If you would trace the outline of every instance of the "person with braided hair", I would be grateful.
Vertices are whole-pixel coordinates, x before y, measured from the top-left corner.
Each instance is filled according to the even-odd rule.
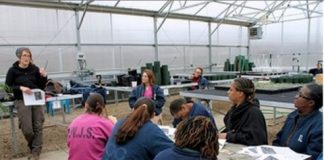
[[[267,144],[267,131],[265,119],[260,109],[259,108],[259,104],[255,97],[255,88],[253,83],[250,79],[244,78],[237,78],[230,84],[230,88],[227,93],[230,100],[233,104],[231,108],[227,113],[224,118],[225,129],[219,135],[219,139],[226,139],[227,142],[236,143],[250,146],[251,145],[260,145]]]
[[[108,119],[101,117],[101,115],[105,107],[104,98],[100,94],[96,93],[91,93],[87,99],[85,103],[85,113],[79,116],[75,119],[71,123],[68,128],[67,143],[69,150],[69,154],[68,159],[71,160],[89,159],[94,160],[101,160],[105,149],[106,144],[111,135],[116,119],[115,117],[109,116]]]
[[[176,160],[180,159],[189,160],[216,160],[217,158],[219,146],[218,141],[217,129],[213,122],[208,117],[202,116],[196,116],[184,120],[178,124],[175,134],[175,146],[171,148],[165,150],[161,152],[156,156],[154,160]]]
[[[173,146],[173,142],[169,139],[159,127],[151,121],[155,114],[155,105],[154,101],[150,98],[146,97],[142,97],[137,99],[134,105],[134,109],[126,118],[121,120],[117,122],[113,130],[113,134],[106,145],[106,150],[103,157],[103,160],[151,160],[160,152],[164,150]]]

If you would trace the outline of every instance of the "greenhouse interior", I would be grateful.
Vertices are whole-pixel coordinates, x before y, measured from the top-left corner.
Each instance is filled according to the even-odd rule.
[[[323,7],[322,0],[295,1],[291,0],[274,1],[222,0],[148,0],[144,1],[126,0],[0,0],[0,160],[44,159],[48,160],[67,159],[141,160],[152,159],[158,160],[169,159],[209,159],[234,160],[254,159],[263,160],[306,159],[323,160],[323,155],[323,73],[322,69],[323,57]]]

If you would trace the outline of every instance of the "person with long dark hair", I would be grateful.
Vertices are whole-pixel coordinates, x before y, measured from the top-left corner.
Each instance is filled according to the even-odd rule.
[[[165,150],[161,152],[156,156],[154,160],[177,160],[181,159],[186,160],[216,160],[217,158],[219,145],[218,142],[217,129],[213,122],[207,117],[201,116],[195,116],[197,117],[192,117],[182,121],[177,127],[175,134],[175,147],[170,148]]]
[[[154,101],[150,98],[145,97],[141,97],[136,101],[134,105],[134,109],[126,118],[122,120],[117,122],[113,130],[112,136],[107,143],[103,159],[106,160],[130,160],[128,159],[137,160],[150,160],[154,158],[159,152],[165,149],[172,147],[173,143],[164,133],[157,125],[151,122],[151,118],[155,115],[155,105]]]
[[[27,106],[24,104],[23,93],[30,95],[33,94],[32,89],[39,89],[44,90],[47,79],[47,74],[44,68],[40,68],[32,63],[32,54],[29,48],[21,47],[16,50],[16,55],[19,59],[9,69],[6,76],[6,83],[13,91],[15,100],[14,105],[18,112],[19,126],[28,144],[30,151],[30,155],[28,155],[28,159],[38,159],[42,149],[43,140],[42,135],[44,119],[44,106],[38,105]]]
[[[230,100],[234,104],[224,117],[225,128],[219,136],[220,139],[226,139],[227,142],[236,143],[247,145],[260,145],[267,144],[267,131],[265,119],[260,109],[258,101],[255,97],[255,88],[253,83],[250,79],[244,78],[237,78],[230,84],[230,88],[227,93]]]
[[[105,149],[105,146],[108,140],[112,133],[113,128],[116,121],[115,117],[109,116],[108,119],[101,116],[105,107],[104,99],[101,94],[95,93],[91,93],[87,99],[85,103],[85,113],[79,116],[72,121],[68,128],[67,144],[69,149],[69,155],[68,159],[71,160],[89,159],[94,160],[101,160]]]
[[[155,104],[154,115],[155,115],[152,120],[153,122],[158,123],[158,121],[162,121],[162,116],[160,115],[162,112],[162,107],[163,107],[165,103],[165,99],[163,90],[156,83],[155,76],[152,70],[148,69],[145,69],[142,74],[142,84],[139,85],[134,88],[129,96],[129,106],[133,109],[138,98],[143,97],[147,97],[153,100]]]
[[[323,112],[319,111],[323,104],[323,86],[313,83],[312,84],[308,84],[302,87],[297,93],[294,100],[294,104],[297,109],[289,114],[284,125],[277,135],[276,139],[272,143],[273,145],[280,146],[286,146],[299,153],[307,154],[312,156],[312,159],[316,159],[323,151]]]

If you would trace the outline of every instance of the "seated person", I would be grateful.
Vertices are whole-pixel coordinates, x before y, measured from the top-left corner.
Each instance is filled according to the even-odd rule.
[[[197,116],[181,121],[177,127],[175,134],[175,146],[171,148],[165,150],[161,152],[156,156],[154,160],[177,160],[181,159],[186,160],[216,160],[217,158],[219,145],[218,144],[217,129],[213,122],[209,118],[202,116]]]
[[[113,130],[113,133],[106,145],[106,150],[104,154],[103,160],[115,160],[122,159],[129,160],[127,159],[138,160],[150,160],[154,158],[159,152],[164,150],[173,146],[173,143],[164,133],[158,126],[151,122],[151,118],[155,115],[154,111],[155,107],[154,101],[149,98],[145,97],[141,97],[136,101],[134,105],[134,109],[124,120],[118,121],[116,125]]]
[[[317,76],[315,75],[323,73],[322,63],[318,63],[317,66],[317,68],[313,68],[309,70],[309,74],[310,72],[313,76]]]
[[[216,124],[213,115],[209,112],[207,110],[204,106],[198,103],[196,103],[191,100],[186,101],[186,100],[182,98],[179,98],[171,102],[170,107],[170,112],[171,114],[174,118],[173,123],[172,123],[174,127],[176,127],[180,121],[181,121],[188,118],[196,116],[205,116],[209,118],[210,118],[211,122],[216,126]]]
[[[106,119],[100,116],[105,106],[103,97],[97,93],[92,93],[87,99],[85,103],[85,113],[79,116],[75,119],[71,123],[68,128],[67,143],[69,151],[68,159],[71,160],[89,159],[96,160],[101,160],[105,149],[105,146],[112,132],[114,124],[117,120],[113,117],[109,117],[109,120]]]
[[[317,84],[309,84],[302,87],[299,91],[295,97],[294,104],[297,109],[289,114],[283,127],[278,133],[276,138],[273,142],[273,145],[280,146],[286,146],[290,148],[296,152],[311,155],[312,159],[316,159],[323,150],[323,117],[322,112],[319,111],[323,104],[323,95],[322,86]]]
[[[203,69],[201,67],[197,67],[191,78],[193,80],[191,81],[198,84],[197,86],[193,86],[192,89],[192,90],[201,89],[207,89],[208,85],[208,81],[207,79],[203,77]]]
[[[193,83],[197,83],[197,85],[195,86],[191,86],[193,87],[188,90],[207,90],[208,88],[208,80],[204,77],[203,76],[203,68],[199,67],[197,67],[196,66],[195,71],[192,75],[192,77],[190,77]],[[196,101],[207,107],[208,111],[212,113],[212,109],[210,108],[209,103],[210,101],[206,99],[196,99]]]
[[[227,93],[230,101],[234,104],[224,117],[225,128],[219,136],[220,139],[226,139],[227,142],[236,143],[246,145],[260,145],[267,144],[267,131],[265,119],[259,107],[258,102],[255,98],[255,88],[253,83],[251,80],[244,78],[237,78],[230,84],[230,88]]]

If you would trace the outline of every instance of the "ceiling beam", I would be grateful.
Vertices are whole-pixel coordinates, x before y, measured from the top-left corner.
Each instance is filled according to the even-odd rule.
[[[167,13],[160,24],[157,28],[156,32],[158,32],[164,23],[166,19],[167,19],[169,14],[174,2],[174,0],[170,0],[172,1],[170,5]]]
[[[288,1],[288,3],[286,6],[275,9],[278,11],[279,10],[286,10],[288,8],[292,8],[296,7],[305,6],[306,4],[291,5],[289,3],[291,1]],[[260,13],[260,11],[254,11],[256,12],[251,12],[242,14],[240,15],[245,16],[254,15]],[[322,2],[309,2],[309,5],[315,4],[319,5],[318,4]],[[318,14],[322,14],[320,11]],[[262,12],[267,12],[263,10]]]
[[[222,4],[231,5],[232,3],[224,1],[222,1],[214,0],[215,4],[216,3]],[[259,11],[264,11],[262,9],[248,6],[244,5],[244,8],[246,8]],[[234,7],[235,6],[241,7],[243,5],[241,4],[233,4]]]
[[[281,1],[277,6],[275,3],[271,9],[266,11],[266,13],[257,20],[256,23],[261,21],[263,17],[267,17],[275,11],[277,11],[275,10],[289,1]]]
[[[207,6],[210,2],[206,2],[198,11],[193,14],[196,15]]]
[[[79,4],[62,2],[60,3],[56,2],[42,1],[34,2],[36,1],[28,1],[8,0],[0,0],[0,4],[7,5],[23,6],[27,7],[48,8],[57,9],[70,10],[74,10],[78,9]],[[91,4],[93,5],[89,5],[87,11],[94,12],[112,13],[117,14],[122,14],[131,15],[142,16],[157,17],[164,18],[165,14],[160,14],[156,11],[151,11],[139,9],[118,8],[109,6],[103,6],[95,5]],[[178,19],[189,20],[200,21],[207,22],[218,23],[222,21],[223,24],[237,25],[244,26],[248,26],[252,25],[251,23],[247,22],[231,20],[226,20],[216,19],[212,17],[202,16],[195,16],[183,14],[173,13],[169,13],[168,18]],[[84,6],[80,8],[85,8]]]
[[[176,9],[170,10],[170,12],[174,12],[186,9],[198,6],[203,5],[207,4],[205,3],[207,2],[200,2],[202,3],[191,4],[193,5],[181,6],[181,7]]]
[[[120,0],[119,0],[115,3],[114,7],[117,7],[120,2]]]

